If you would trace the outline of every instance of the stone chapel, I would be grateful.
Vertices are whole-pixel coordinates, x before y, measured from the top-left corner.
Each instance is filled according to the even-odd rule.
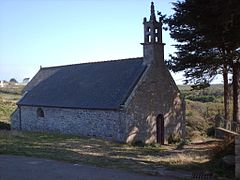
[[[144,32],[143,53],[143,57],[89,63],[41,68],[29,83],[25,87],[23,96],[17,103],[18,108],[12,115],[12,129],[26,131],[49,132],[99,137],[110,140],[129,143],[136,141],[141,141],[145,143],[158,143],[162,144],[166,143],[174,136],[182,136],[184,132],[185,114],[185,103],[169,71],[164,62],[164,44],[162,40],[162,18],[157,19],[155,13],[153,2],[151,2],[150,20],[143,19]]]

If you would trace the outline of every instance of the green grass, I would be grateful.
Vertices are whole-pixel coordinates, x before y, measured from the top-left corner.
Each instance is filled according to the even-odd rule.
[[[0,121],[5,121],[10,122],[10,116],[15,109],[16,107],[15,102],[3,101],[1,98],[1,94],[0,97]]]
[[[22,90],[24,86],[19,86],[21,85],[15,86],[17,85],[9,85],[3,88],[1,86],[0,91],[0,121],[1,121],[5,122],[10,123],[10,117],[12,113],[13,113],[16,108],[16,102],[20,99]]]
[[[20,97],[20,95],[10,94],[0,93],[0,121],[10,122],[10,117],[13,112],[16,108],[16,103],[17,101]]]

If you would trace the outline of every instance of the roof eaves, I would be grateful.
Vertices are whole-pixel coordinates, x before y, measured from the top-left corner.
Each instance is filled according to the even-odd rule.
[[[121,108],[123,108],[125,103],[126,102],[128,98],[131,94],[137,84],[142,77],[145,72],[147,68],[147,66],[145,66],[144,69],[141,74],[135,81],[131,86],[131,88],[127,95],[124,97],[122,102],[121,103]]]
[[[29,104],[25,104],[17,103],[18,106],[24,106],[39,107],[53,108],[57,108],[72,109],[76,109],[91,110],[95,110],[104,111],[102,110],[107,111],[117,111],[121,110],[119,106],[119,108],[90,108],[74,107],[58,106],[41,105]]]

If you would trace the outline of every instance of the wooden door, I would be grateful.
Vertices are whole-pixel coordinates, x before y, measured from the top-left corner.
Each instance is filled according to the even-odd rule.
[[[157,143],[161,144],[162,146],[164,143],[164,116],[161,114],[160,113],[157,117],[156,123],[157,131]]]

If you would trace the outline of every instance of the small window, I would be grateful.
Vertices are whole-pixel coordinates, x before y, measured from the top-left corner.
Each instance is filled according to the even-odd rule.
[[[151,30],[151,28],[150,27],[147,28],[148,30],[149,33]]]
[[[151,36],[149,34],[148,38],[148,42],[151,42]]]
[[[37,111],[37,117],[44,117],[44,110],[43,112],[42,108],[38,108]]]
[[[156,27],[155,31],[156,35],[158,33],[158,29]]]

